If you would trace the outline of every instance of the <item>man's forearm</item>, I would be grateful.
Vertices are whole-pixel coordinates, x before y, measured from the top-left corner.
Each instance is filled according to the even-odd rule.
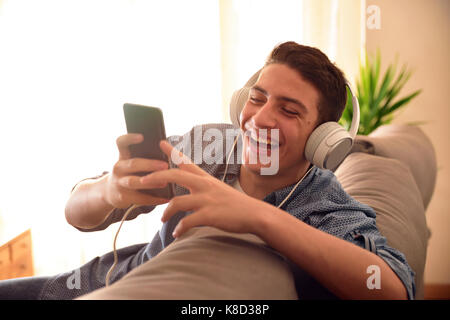
[[[89,229],[100,225],[114,208],[105,201],[104,196],[104,191],[107,175],[106,175],[98,179],[83,181],[74,189],[65,207],[65,217],[69,224],[80,228]]]
[[[407,299],[407,294],[404,285],[383,259],[369,251],[361,248],[349,242],[326,233],[312,227],[283,211],[273,207],[259,216],[259,220],[257,234],[272,247],[292,261],[340,298],[345,299]],[[366,271],[371,264],[380,267],[381,281],[381,288],[376,290],[369,290],[367,283],[368,275]]]

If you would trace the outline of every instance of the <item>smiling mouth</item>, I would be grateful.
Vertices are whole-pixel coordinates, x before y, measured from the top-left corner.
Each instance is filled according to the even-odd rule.
[[[248,137],[248,139],[249,145],[253,152],[258,153],[258,152],[269,153],[274,150],[280,147],[280,144],[276,141],[270,139],[266,139],[252,135]]]
[[[244,123],[244,134],[248,140],[248,145],[253,153],[259,154],[260,153],[270,156],[271,151],[276,150],[281,146],[279,139],[279,129],[268,129],[255,127],[253,119]]]

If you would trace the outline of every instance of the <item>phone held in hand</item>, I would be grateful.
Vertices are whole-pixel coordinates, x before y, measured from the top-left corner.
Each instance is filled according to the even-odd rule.
[[[127,103],[125,103],[123,107],[127,130],[128,133],[139,133],[143,135],[144,139],[142,143],[129,146],[130,153],[132,158],[143,158],[161,160],[169,163],[167,156],[162,152],[159,146],[160,141],[166,139],[163,115],[161,110],[159,108]],[[174,195],[174,185],[170,183],[164,188],[141,190],[139,191],[156,197],[171,199]],[[139,172],[134,175],[143,176],[148,174],[151,172]]]

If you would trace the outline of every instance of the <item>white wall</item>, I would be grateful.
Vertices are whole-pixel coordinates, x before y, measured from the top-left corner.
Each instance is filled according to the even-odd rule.
[[[449,105],[450,97],[450,0],[367,0],[367,5],[379,5],[381,16],[381,29],[366,29],[366,48],[369,53],[375,53],[376,49],[380,48],[384,68],[398,55],[400,64],[407,63],[415,72],[401,94],[405,95],[419,89],[423,89],[422,93],[416,98],[402,111],[395,118],[394,123],[404,123],[422,121],[427,123],[420,126],[431,140],[436,150],[438,167],[437,181],[435,191],[426,214],[427,222],[432,234],[429,244],[424,277],[426,283],[450,283],[450,197],[450,109]]]

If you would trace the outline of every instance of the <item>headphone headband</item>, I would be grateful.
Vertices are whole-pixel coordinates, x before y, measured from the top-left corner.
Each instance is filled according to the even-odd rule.
[[[356,136],[358,131],[360,119],[360,112],[359,103],[357,98],[354,94],[351,87],[350,83],[346,80],[346,85],[348,88],[351,94],[353,113],[352,119],[351,126],[349,130],[349,133],[353,140]]]

